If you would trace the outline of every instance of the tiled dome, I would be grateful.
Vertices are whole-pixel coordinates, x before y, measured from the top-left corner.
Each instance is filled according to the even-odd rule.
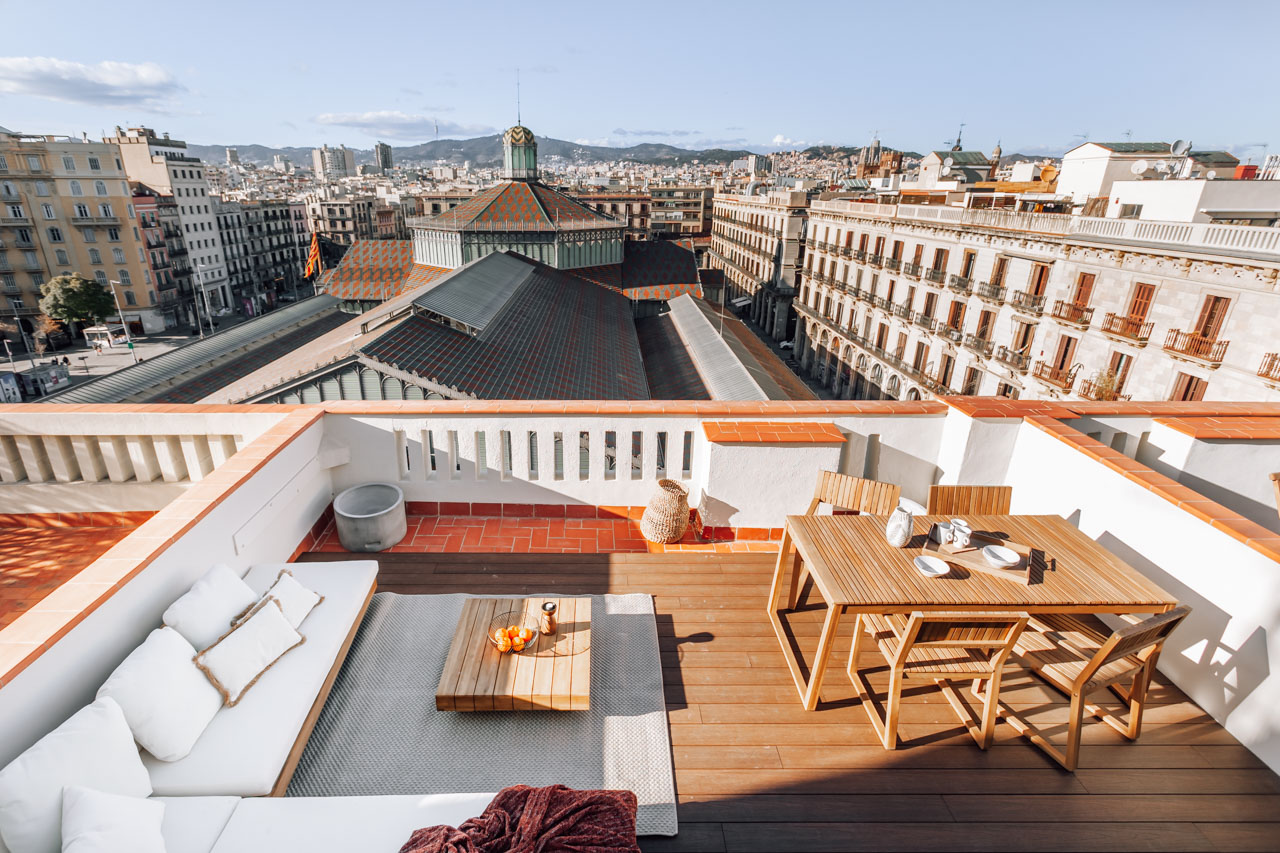
[[[533,144],[535,140],[534,134],[527,128],[519,124],[508,129],[503,136],[503,141],[504,145],[510,144],[515,145],[524,145]]]

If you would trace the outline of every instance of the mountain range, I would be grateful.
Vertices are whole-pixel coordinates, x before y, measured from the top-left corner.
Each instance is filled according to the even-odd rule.
[[[538,156],[545,161],[559,159],[578,164],[621,161],[659,165],[684,165],[696,160],[705,163],[726,163],[753,153],[746,150],[711,149],[693,150],[657,143],[645,143],[623,148],[586,145],[550,138],[539,138]],[[467,162],[477,166],[500,165],[502,158],[501,136],[496,134],[472,139],[443,139],[410,146],[392,146],[393,162],[406,165],[434,165],[438,163],[460,166]],[[310,166],[312,148],[285,147],[277,148],[255,144],[245,144],[228,146],[188,144],[188,152],[209,162],[224,163],[226,146],[236,148],[241,162],[270,165],[277,154],[285,155],[296,165]],[[373,149],[352,149],[357,164],[373,163]]]

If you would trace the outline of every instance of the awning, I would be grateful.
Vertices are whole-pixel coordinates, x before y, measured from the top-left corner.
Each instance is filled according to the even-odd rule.
[[[751,303],[753,301],[752,297],[745,296],[736,298],[730,302],[730,305],[735,308],[740,308]]]

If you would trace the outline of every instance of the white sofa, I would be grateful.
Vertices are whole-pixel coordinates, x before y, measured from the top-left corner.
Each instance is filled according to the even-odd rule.
[[[495,795],[491,793],[315,798],[164,797],[166,811],[163,829],[167,853],[335,853],[351,851],[396,853],[417,828],[441,824],[456,826],[482,812]]]
[[[378,567],[377,561],[348,561],[344,562],[255,565],[243,578],[258,595],[267,590],[283,568],[289,568],[300,583],[324,596],[324,601],[307,616],[300,629],[307,641],[283,656],[254,686],[237,706],[220,709],[187,757],[167,763],[142,753],[156,796],[263,796],[271,793],[301,729],[341,649],[362,611],[374,586]]]

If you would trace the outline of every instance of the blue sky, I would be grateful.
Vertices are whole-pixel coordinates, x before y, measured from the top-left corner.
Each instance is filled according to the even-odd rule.
[[[0,125],[23,132],[100,134],[116,125],[144,124],[196,143],[314,146],[323,143],[368,147],[378,138],[399,146],[444,137],[482,136],[515,122],[515,70],[520,67],[524,122],[539,135],[609,145],[662,142],[688,147],[786,148],[814,144],[863,144],[876,130],[886,145],[921,151],[944,146],[963,121],[965,147],[1057,154],[1082,140],[1192,138],[1197,148],[1224,147],[1257,161],[1264,141],[1280,151],[1280,107],[1274,91],[1274,6],[1268,2],[1167,2],[1154,7],[1122,2],[1014,3],[753,2],[612,3],[596,2],[312,2],[301,4],[225,1],[168,14],[165,5],[74,3],[5,5],[6,55],[0,57]]]

